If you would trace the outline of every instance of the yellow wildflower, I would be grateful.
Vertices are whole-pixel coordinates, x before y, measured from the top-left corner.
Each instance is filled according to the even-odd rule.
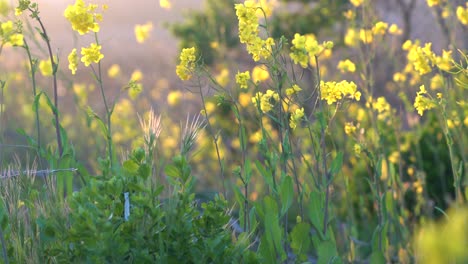
[[[359,154],[360,154],[362,150],[361,145],[357,144],[355,144],[354,147],[354,151],[357,156],[359,156]]]
[[[400,35],[402,34],[402,30],[395,24],[392,24],[389,28],[388,30],[390,34],[395,35]]]
[[[107,73],[110,78],[115,78],[120,75],[120,66],[118,64],[114,64],[108,69]]]
[[[171,3],[167,0],[160,0],[160,7],[164,8],[165,9],[170,9],[171,7]]]
[[[441,0],[427,0],[427,5],[430,7],[436,6],[440,4]]]
[[[175,106],[179,105],[182,95],[183,94],[179,91],[170,91],[167,97],[167,101],[170,106]]]
[[[459,21],[464,25],[468,25],[468,3],[466,3],[466,8],[463,8],[463,6],[458,6],[456,10],[456,14]]]
[[[76,0],[75,5],[69,5],[64,12],[65,18],[71,23],[73,30],[77,31],[81,36],[89,32],[89,31],[98,32],[100,28],[96,21],[101,19],[101,15],[94,12],[97,7],[97,5],[90,4],[86,6],[83,0]]]
[[[195,68],[195,62],[196,58],[195,53],[196,52],[195,47],[191,47],[193,48],[184,48],[181,53],[180,57],[180,61],[179,65],[176,66],[176,73],[182,81],[183,80],[188,80],[190,79],[192,75],[191,75]]]
[[[360,39],[364,44],[368,44],[372,43],[373,39],[372,30],[370,30],[360,29],[359,33],[359,37]]]
[[[135,36],[138,43],[144,43],[147,38],[148,38],[151,31],[153,27],[153,25],[151,22],[147,22],[146,24],[141,25],[137,24],[134,29]]]
[[[255,83],[261,82],[267,80],[270,76],[268,70],[266,70],[264,66],[255,66],[252,71],[252,81]]]
[[[350,0],[351,4],[355,6],[355,7],[359,7],[364,1],[365,0]]]
[[[344,40],[345,44],[352,47],[357,45],[359,41],[359,35],[358,35],[356,30],[352,28],[348,28],[348,29],[345,35]]]
[[[228,84],[230,80],[229,78],[230,74],[228,69],[226,68],[222,68],[219,74],[218,73],[215,77],[216,82],[221,86],[224,87]]]
[[[82,48],[81,50],[81,54],[82,56],[81,61],[86,65],[84,66],[88,66],[92,63],[99,63],[102,58],[104,58],[104,55],[100,52],[101,48],[101,45],[97,45],[96,43],[92,43],[88,48]]]
[[[274,105],[272,104],[275,102],[279,101],[279,94],[271,90],[267,90],[265,94],[261,92],[257,92],[255,96],[255,97],[252,98],[252,102],[256,107],[260,107],[260,110],[264,113],[266,113],[272,110]]]
[[[396,82],[405,82],[406,80],[406,76],[405,74],[400,72],[396,72],[395,74],[394,72],[393,79]]]
[[[130,79],[133,81],[138,82],[139,82],[143,79],[143,75],[141,71],[139,70],[134,70],[132,74]]]
[[[452,69],[453,65],[452,51],[448,51],[444,50],[442,52],[442,56],[438,57],[435,59],[437,67],[445,71],[449,71]]]
[[[24,38],[23,34],[12,34],[9,38],[9,43],[14,46],[23,46],[24,44]]]
[[[51,76],[53,74],[53,70],[52,65],[50,60],[42,60],[39,62],[39,66],[38,66],[40,71],[43,76]]]
[[[290,117],[290,121],[289,124],[290,128],[294,130],[297,126],[297,123],[303,118],[304,114],[304,108],[300,108],[302,109],[296,109],[294,113],[292,113]]]
[[[355,64],[351,61],[348,59],[344,60],[340,60],[337,66],[337,70],[338,68],[342,73],[349,72],[355,72],[356,68]]]
[[[271,56],[271,48],[274,44],[273,38],[269,38],[265,40],[261,39],[258,34],[259,30],[259,24],[258,19],[256,13],[258,9],[258,5],[253,1],[246,1],[242,4],[236,4],[235,7],[236,11],[236,15],[239,21],[239,37],[241,43],[246,44],[248,53],[252,55],[254,61],[257,61],[263,58],[266,59]]]
[[[351,122],[346,122],[345,125],[344,129],[346,134],[349,135],[353,134],[356,130],[356,126]]]
[[[354,19],[356,15],[354,11],[350,9],[343,13],[343,16],[349,20],[350,20]]]
[[[240,93],[238,97],[239,104],[243,107],[247,107],[249,104],[251,100],[251,94],[245,93]]]
[[[420,91],[418,92],[417,93],[414,104],[415,109],[419,112],[417,113],[422,116],[425,110],[428,110],[434,108],[436,105],[433,100],[423,95],[427,94],[427,92],[424,85],[421,85],[420,87]]]
[[[433,76],[430,81],[430,89],[432,90],[436,90],[442,88],[444,85],[444,80],[442,75],[441,74],[437,74]]]
[[[357,85],[353,82],[342,81],[338,83],[334,82],[327,82],[321,81],[320,86],[321,99],[326,101],[330,105],[346,97],[360,101],[361,93],[357,89]]]
[[[400,155],[398,151],[393,151],[388,158],[389,162],[394,163],[392,164],[397,164],[399,161]]]
[[[0,23],[1,24],[2,34],[4,36],[8,35],[12,33],[14,29],[14,26],[13,21],[10,20],[3,23]]]
[[[248,82],[250,79],[250,75],[249,71],[246,71],[242,73],[240,72],[237,73],[235,79],[236,77],[236,82],[239,86],[240,88],[247,89],[248,87]]]
[[[297,84],[295,84],[291,87],[286,89],[286,91],[285,91],[287,96],[291,96],[297,93],[302,90]]]
[[[69,68],[74,76],[75,72],[76,73],[78,65],[78,59],[77,50],[74,48],[68,56],[69,66]]]
[[[375,35],[383,35],[385,34],[387,29],[388,29],[388,23],[387,23],[380,21],[374,25],[372,29],[372,33]]]

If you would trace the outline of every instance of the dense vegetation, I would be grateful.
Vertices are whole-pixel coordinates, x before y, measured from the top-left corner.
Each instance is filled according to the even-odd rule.
[[[338,1],[207,1],[205,9],[187,14],[183,22],[168,26],[180,40],[181,50],[174,72],[180,80],[170,80],[186,88],[166,91],[167,105],[162,107],[162,100],[148,101],[149,94],[164,92],[143,90],[143,73],[136,69],[128,79],[122,78],[121,66],[110,63],[106,69],[102,61],[113,60],[101,52],[100,26],[108,7],[77,0],[63,12],[77,38],[89,44],[73,48],[65,59],[54,53],[55,44],[47,32],[47,17],[41,17],[40,6],[33,1],[21,0],[14,7],[0,0],[0,169],[0,228],[1,260],[6,263],[379,263],[464,263],[468,261],[468,211],[466,207],[468,162],[468,63],[466,40],[468,21],[468,2],[425,0],[443,33],[445,49],[435,51],[433,44],[411,39],[409,19],[416,1],[394,1],[403,9],[404,25],[387,23],[377,16],[375,2],[362,0]],[[153,24],[135,25],[135,36],[138,43],[146,42]],[[22,70],[7,69],[4,58],[26,58]],[[81,72],[90,72],[94,83],[83,83]],[[121,83],[122,91],[110,90],[110,84]],[[160,0],[161,8],[170,8],[170,1]],[[187,115],[188,104],[195,110]]]

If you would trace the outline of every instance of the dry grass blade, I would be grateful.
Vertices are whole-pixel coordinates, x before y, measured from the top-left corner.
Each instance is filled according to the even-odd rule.
[[[199,133],[206,125],[206,121],[201,119],[201,115],[196,115],[192,120],[188,114],[187,116],[186,123],[182,134],[181,151],[182,155],[187,155],[193,147],[194,144]]]

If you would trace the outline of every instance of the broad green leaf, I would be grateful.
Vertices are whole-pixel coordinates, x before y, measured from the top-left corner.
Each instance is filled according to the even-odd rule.
[[[324,195],[315,190],[311,191],[310,196],[308,208],[308,213],[309,219],[311,222],[313,226],[320,235],[323,240],[324,237],[323,232],[324,228],[323,224],[324,214],[323,208],[324,204]]]
[[[386,260],[382,252],[378,251],[373,251],[371,255],[370,256],[370,260],[369,258],[370,264],[385,264],[386,262]]]
[[[165,174],[171,178],[178,178],[180,176],[180,172],[179,168],[174,165],[170,164],[165,167]]]
[[[286,176],[283,180],[280,187],[280,192],[281,206],[281,210],[280,217],[284,216],[284,215],[291,206],[293,201],[294,195],[294,189],[292,180],[290,176]]]
[[[330,171],[332,177],[339,173],[342,167],[343,161],[343,152],[339,151],[336,156],[333,160],[331,164]]]
[[[317,248],[318,260],[317,264],[324,264],[341,263],[341,261],[339,257],[337,252],[336,245],[330,240],[326,240],[320,242]]]
[[[294,226],[293,230],[291,232],[291,247],[293,251],[297,256],[300,261],[306,261],[307,259],[307,255],[306,255],[309,250],[311,243],[311,238],[310,229],[311,227],[306,222],[302,222]]]
[[[132,175],[135,175],[137,172],[139,168],[138,164],[134,161],[132,160],[128,160],[123,162],[123,169],[128,173]]]
[[[137,171],[139,176],[146,180],[149,177],[151,173],[151,168],[148,164],[144,163],[139,166],[138,171]]]
[[[256,160],[255,163],[258,170],[260,171],[261,175],[265,181],[271,189],[271,190],[275,190],[273,182],[273,180],[272,176],[271,171],[267,171],[263,165],[261,164],[259,160]]]

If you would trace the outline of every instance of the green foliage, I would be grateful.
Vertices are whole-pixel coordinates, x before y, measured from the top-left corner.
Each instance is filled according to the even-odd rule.
[[[86,186],[68,198],[69,212],[65,225],[59,223],[54,219],[39,218],[38,223],[42,237],[46,245],[44,250],[49,261],[80,263],[94,263],[98,262],[125,263],[159,262],[166,263],[236,263],[241,259],[255,260],[254,256],[245,253],[249,244],[239,238],[238,242],[233,242],[229,227],[230,217],[227,213],[227,200],[218,196],[212,201],[198,205],[193,192],[186,186],[187,180],[190,176],[190,167],[184,158],[175,158],[173,164],[167,166],[166,171],[174,171],[171,177],[175,178],[172,186],[175,192],[167,197],[161,198],[162,186],[152,189],[149,177],[149,165],[145,161],[146,154],[140,149],[136,149],[124,163],[121,172],[117,175],[108,179],[98,177],[89,180]]]

